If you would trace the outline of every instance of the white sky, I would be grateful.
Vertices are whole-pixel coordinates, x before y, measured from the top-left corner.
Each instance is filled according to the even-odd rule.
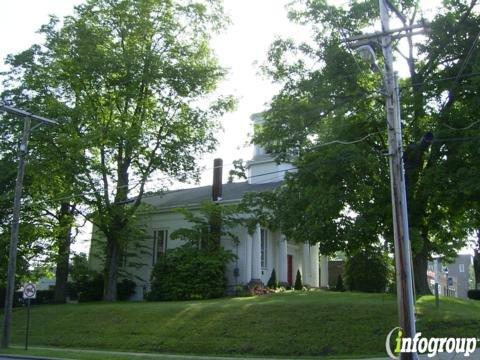
[[[250,115],[265,109],[268,102],[278,89],[266,79],[259,75],[259,65],[265,61],[268,49],[275,36],[301,38],[305,36],[305,31],[287,21],[285,5],[292,0],[224,0],[225,8],[233,23],[221,34],[213,39],[212,44],[222,65],[229,69],[229,76],[220,86],[221,93],[234,95],[239,101],[236,111],[225,116],[222,120],[224,131],[218,134],[219,144],[217,151],[205,157],[201,162],[207,169],[202,176],[201,184],[211,184],[211,169],[215,157],[223,157],[225,166],[224,174],[226,178],[231,161],[240,158],[247,160],[252,156],[252,147],[247,145],[251,130]],[[54,14],[60,18],[73,13],[73,6],[84,2],[81,0],[23,0],[9,1],[3,0],[0,9],[0,70],[3,66],[3,60],[7,54],[20,52],[36,42],[41,42],[41,38],[36,32],[40,26],[48,21],[48,14]],[[86,245],[80,240],[75,246],[75,250],[86,250]],[[79,238],[89,238],[89,226]],[[430,5],[438,1],[427,1]],[[347,1],[337,0],[339,4]]]
[[[230,71],[228,77],[220,86],[221,93],[234,95],[238,100],[238,106],[236,111],[225,116],[222,120],[224,131],[218,134],[219,146],[215,153],[206,157],[204,161],[206,167],[212,167],[213,157],[222,157],[226,165],[238,158],[250,159],[252,150],[246,145],[250,128],[250,114],[263,110],[275,91],[274,86],[267,80],[258,75],[258,64],[263,63],[270,45],[276,35],[293,36],[298,33],[298,28],[287,21],[285,7],[289,0],[225,0],[225,10],[232,20],[232,24],[221,34],[213,39],[212,44],[222,65]],[[1,6],[0,19],[0,56],[3,66],[3,60],[7,54],[20,52],[36,42],[41,42],[41,37],[36,32],[40,26],[48,21],[48,15],[53,14],[61,18],[72,13],[74,5],[81,4],[84,0],[18,0],[14,1],[4,1]],[[209,172],[201,182],[208,184],[211,180]]]
[[[218,134],[219,146],[215,153],[208,155],[200,162],[207,168],[203,174],[201,184],[210,184],[212,176],[211,169],[214,157],[223,157],[225,166],[224,173],[226,178],[232,160],[240,158],[247,160],[252,156],[252,147],[247,145],[251,128],[250,115],[265,109],[265,105],[275,92],[275,87],[267,80],[258,75],[259,65],[265,61],[268,49],[276,35],[297,37],[299,29],[287,20],[285,6],[290,1],[286,0],[224,0],[225,8],[233,23],[221,34],[213,39],[212,43],[221,64],[229,70],[227,78],[220,86],[219,91],[224,94],[231,94],[239,100],[236,111],[225,116],[222,120],[223,131]],[[43,41],[36,31],[48,21],[49,14],[53,14],[60,18],[73,13],[73,6],[83,3],[83,0],[17,0],[15,1],[2,1],[0,12],[0,64],[4,70],[3,61],[9,53],[17,53],[26,49],[34,43]],[[89,227],[79,238],[88,238]],[[85,245],[77,244],[75,249],[85,249]]]

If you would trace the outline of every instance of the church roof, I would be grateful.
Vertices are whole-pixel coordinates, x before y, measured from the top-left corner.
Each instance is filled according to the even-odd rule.
[[[194,205],[210,200],[212,195],[212,186],[203,186],[194,188],[184,189],[165,192],[165,193],[153,196],[148,195],[144,197],[143,202],[158,208],[170,208]],[[259,184],[250,184],[247,182],[240,182],[223,184],[222,191],[222,201],[240,201],[246,192],[261,192],[274,190],[282,184],[282,181]]]

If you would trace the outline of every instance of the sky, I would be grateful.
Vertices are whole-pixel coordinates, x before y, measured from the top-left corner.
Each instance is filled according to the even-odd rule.
[[[298,36],[302,31],[287,20],[285,6],[289,0],[224,0],[225,10],[232,22],[230,26],[212,39],[212,45],[222,66],[228,69],[228,76],[219,86],[219,93],[233,95],[238,101],[236,110],[220,119],[223,130],[217,134],[219,144],[215,152],[206,156],[200,161],[206,170],[202,173],[201,185],[210,184],[212,177],[213,158],[220,157],[224,160],[224,177],[228,175],[229,165],[233,160],[241,158],[247,160],[253,156],[253,150],[250,142],[251,124],[250,115],[265,110],[268,102],[278,89],[267,79],[259,74],[259,65],[265,62],[269,46],[276,36]],[[2,1],[0,15],[0,69],[4,69],[3,60],[8,54],[17,53],[26,49],[34,43],[43,41],[37,31],[41,25],[47,23],[50,13],[60,18],[72,14],[74,6],[83,3],[83,0],[17,0],[15,1]],[[89,238],[90,226],[83,230],[75,247],[76,251],[85,251],[84,239]],[[177,185],[175,186],[191,187],[195,184]],[[156,188],[154,182],[151,188]]]
[[[277,89],[270,81],[259,75],[259,65],[265,61],[268,48],[276,36],[294,36],[299,33],[299,29],[287,20],[285,6],[290,1],[284,0],[224,0],[225,10],[233,22],[230,26],[212,39],[212,45],[222,66],[228,69],[227,78],[219,85],[219,93],[233,95],[238,101],[237,110],[221,118],[223,130],[217,134],[219,145],[214,153],[205,157],[202,162],[206,168],[211,168],[215,157],[222,157],[226,166],[224,174],[228,173],[228,164],[239,157],[248,160],[252,154],[252,147],[247,145],[251,129],[250,114],[262,111]],[[82,4],[84,0],[17,0],[3,2],[0,14],[0,56],[3,65],[3,60],[7,54],[20,52],[36,42],[41,41],[41,36],[36,33],[40,26],[48,21],[49,13],[61,18],[72,13],[74,5]],[[201,184],[208,184],[211,180],[210,170],[206,169],[202,177]]]
[[[228,69],[228,76],[219,86],[219,93],[232,95],[238,99],[237,110],[224,116],[221,120],[223,130],[217,134],[219,145],[215,152],[204,157],[200,162],[205,169],[200,184],[204,185],[211,184],[213,159],[220,156],[224,161],[224,178],[227,174],[233,160],[241,158],[247,160],[253,156],[253,150],[250,141],[252,129],[250,115],[265,110],[269,101],[279,88],[260,74],[259,65],[265,62],[269,46],[276,37],[287,37],[301,38],[306,36],[305,29],[288,22],[285,6],[292,0],[224,0],[225,9],[232,22],[230,26],[212,39],[212,45],[222,66]],[[48,21],[49,14],[53,14],[60,18],[73,13],[73,6],[83,3],[83,0],[24,0],[8,1],[4,0],[1,4],[0,13],[0,69],[4,69],[3,60],[7,54],[17,53],[42,40],[40,35],[35,32]],[[88,247],[88,238],[90,237],[91,225],[82,229],[73,251],[86,251]],[[188,187],[196,186],[191,184],[177,185],[175,186]],[[431,6],[439,1],[426,1]],[[333,1],[341,4],[347,1],[337,0]],[[156,188],[153,182],[150,189]]]

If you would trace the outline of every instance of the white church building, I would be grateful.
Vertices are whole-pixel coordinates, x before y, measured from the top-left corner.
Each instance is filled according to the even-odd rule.
[[[288,239],[279,232],[258,226],[252,235],[244,228],[236,227],[234,231],[239,241],[221,238],[221,245],[235,254],[238,258],[229,264],[226,271],[229,289],[241,285],[267,283],[274,268],[277,275],[277,281],[282,285],[293,285],[297,271],[301,271],[303,284],[312,287],[328,287],[328,260],[326,256],[320,256],[318,244],[312,245],[299,239]],[[134,300],[141,300],[150,287],[150,275],[157,258],[168,250],[182,245],[183,241],[170,239],[170,234],[177,229],[190,226],[183,216],[174,210],[179,208],[198,209],[203,201],[212,200],[212,185],[194,188],[171,191],[155,196],[146,197],[143,202],[149,205],[136,214],[147,235],[143,244],[125,250],[125,254],[136,254],[131,260],[127,255],[122,261],[121,268],[137,285]],[[277,164],[272,156],[259,146],[255,144],[253,158],[247,162],[247,181],[222,184],[222,195],[218,202],[222,204],[239,203],[246,192],[260,192],[273,190],[281,185],[286,172],[294,170],[291,164]],[[91,268],[100,271],[103,263],[96,254],[101,253],[94,231],[92,238],[89,258]],[[255,129],[262,124],[262,117],[256,114],[251,117]]]

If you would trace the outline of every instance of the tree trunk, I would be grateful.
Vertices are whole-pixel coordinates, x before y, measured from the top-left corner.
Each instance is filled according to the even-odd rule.
[[[69,203],[62,203],[60,208],[59,219],[60,232],[57,239],[58,245],[55,279],[55,288],[54,299],[55,303],[65,303],[67,294],[67,286],[69,271],[69,262],[71,239],[72,213],[72,208]]]
[[[117,288],[118,268],[120,257],[120,246],[123,232],[126,230],[128,223],[128,217],[125,212],[123,202],[127,200],[128,196],[128,192],[129,176],[128,171],[130,164],[130,151],[125,150],[126,158],[124,158],[124,146],[120,144],[117,160],[117,185],[114,203],[110,204],[109,215],[110,221],[108,233],[105,233],[107,241],[106,250],[106,257],[104,279],[104,301],[117,301]]]
[[[431,291],[428,284],[427,272],[428,268],[428,251],[425,245],[423,245],[421,251],[416,254],[413,258],[413,267],[415,287],[416,296],[431,295]]]
[[[119,246],[116,237],[112,236],[107,236],[107,252],[105,268],[104,285],[104,301],[117,301],[117,276],[119,257]]]

